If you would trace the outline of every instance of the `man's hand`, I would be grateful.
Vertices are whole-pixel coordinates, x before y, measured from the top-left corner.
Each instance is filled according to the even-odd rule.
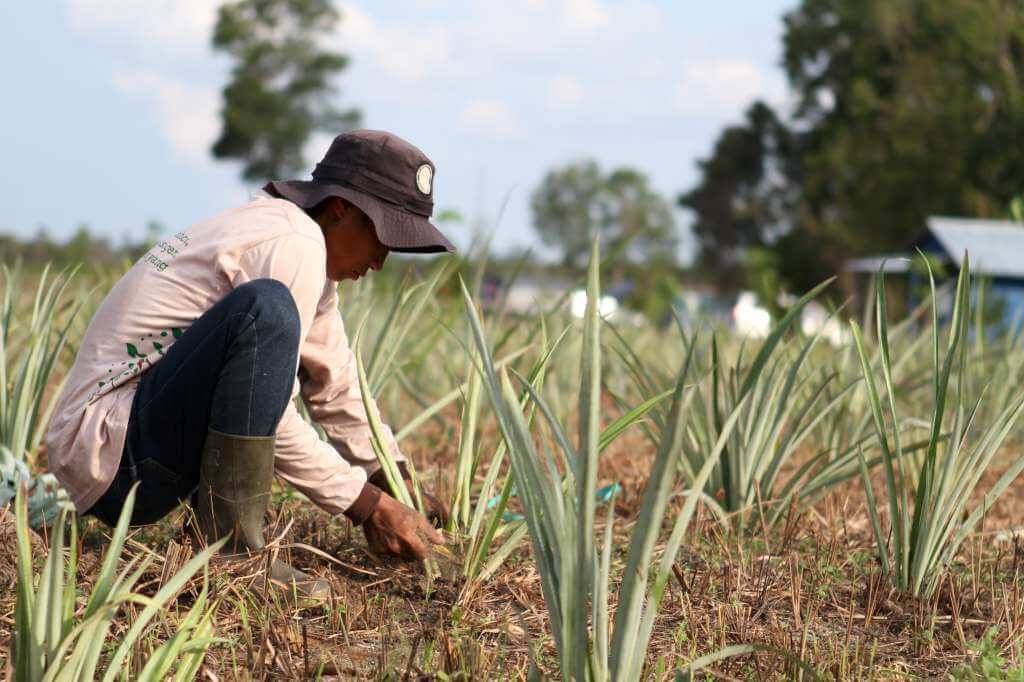
[[[437,498],[421,486],[420,491],[420,495],[426,517],[435,527],[442,528],[447,525],[449,518],[448,510]],[[404,479],[404,482],[409,492],[410,498],[415,501],[416,496],[412,480]]]
[[[449,518],[448,510],[439,499],[427,491],[425,487],[421,486],[420,494],[427,519],[436,527],[441,528],[447,525]],[[387,495],[393,495],[384,473],[380,468],[368,480],[378,487]],[[416,500],[415,490],[408,470],[403,463],[399,463],[399,468],[411,499]]]
[[[444,545],[443,536],[431,525],[423,515],[386,495],[382,495],[375,509],[363,524],[364,531],[370,551],[376,554],[392,555],[407,560],[424,560],[429,554],[432,545]]]

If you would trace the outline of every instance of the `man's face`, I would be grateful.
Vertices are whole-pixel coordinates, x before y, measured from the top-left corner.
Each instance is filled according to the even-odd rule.
[[[347,279],[355,280],[364,275],[370,269],[380,271],[389,251],[378,239],[372,222],[364,212],[350,203],[336,199],[329,210],[324,232],[327,254],[327,275],[331,280],[340,281]]]

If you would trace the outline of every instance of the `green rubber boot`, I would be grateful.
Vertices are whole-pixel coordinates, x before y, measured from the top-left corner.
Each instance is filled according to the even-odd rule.
[[[275,436],[257,437],[229,435],[210,429],[205,442],[201,460],[199,485],[194,498],[194,508],[198,529],[207,545],[233,533],[232,539],[221,548],[220,557],[227,559],[246,559],[263,551],[266,545],[262,530],[273,478]],[[326,581],[313,578],[278,558],[271,563],[270,577],[273,585],[286,591],[293,604],[324,603],[330,599],[330,584]]]

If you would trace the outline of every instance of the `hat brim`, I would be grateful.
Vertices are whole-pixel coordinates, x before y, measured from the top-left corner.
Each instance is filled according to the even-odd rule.
[[[304,209],[311,208],[330,196],[336,196],[348,201],[367,214],[373,224],[378,238],[390,251],[416,253],[434,253],[455,252],[455,247],[426,217],[405,211],[374,196],[343,185],[315,181],[272,181],[267,184],[280,196],[291,201]]]

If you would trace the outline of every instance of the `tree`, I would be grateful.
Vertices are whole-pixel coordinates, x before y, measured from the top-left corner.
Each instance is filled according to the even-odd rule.
[[[743,286],[748,250],[761,247],[789,229],[794,198],[795,162],[797,155],[797,138],[779,119],[775,112],[763,102],[756,102],[747,110],[744,124],[729,127],[722,132],[709,159],[698,162],[702,179],[697,186],[679,197],[678,205],[693,211],[696,219],[691,229],[699,242],[698,264],[705,274],[725,290],[734,290]]]
[[[619,168],[605,175],[594,160],[575,162],[548,172],[531,197],[534,225],[543,243],[560,249],[564,266],[578,268],[586,260],[592,235],[599,233],[610,254],[618,249],[634,260],[643,260],[653,253],[674,252],[677,236],[669,204],[651,188],[645,175],[630,168]]]
[[[249,181],[293,176],[308,169],[302,152],[305,144],[315,131],[340,132],[357,124],[361,115],[355,110],[340,111],[330,101],[337,93],[330,80],[348,65],[347,56],[321,48],[322,39],[331,34],[340,17],[329,0],[236,0],[220,7],[212,41],[214,49],[227,53],[234,62],[231,79],[223,91],[222,130],[211,151],[216,158],[243,160],[242,176]]]
[[[798,96],[797,120],[808,128],[802,162],[807,209],[807,232],[844,245],[847,252],[862,253],[904,248],[932,213],[1001,218],[1007,203],[1024,186],[1024,161],[1016,151],[1024,124],[1024,4],[999,0],[908,0],[903,2],[839,0],[806,0],[785,19],[784,65]]]
[[[784,124],[792,137],[785,153],[776,155],[782,186],[789,186],[779,215],[770,211],[756,217],[746,233],[772,235],[765,244],[777,253],[782,278],[801,290],[840,270],[848,257],[906,249],[931,214],[1001,217],[1009,200],[1024,187],[1024,158],[1016,152],[1024,125],[1024,4],[1000,0],[804,0],[784,18],[783,63],[797,105]],[[709,170],[746,156],[759,159],[757,128],[749,120],[743,127],[752,133],[736,142],[740,149],[720,148],[729,130],[723,132],[710,159],[701,164],[702,178],[696,189],[717,185],[723,194],[710,204],[716,210],[743,204],[750,182],[716,183]],[[694,206],[698,224],[728,224],[706,206]],[[715,242],[705,234],[698,237],[711,248]],[[783,228],[774,235],[773,224]]]

